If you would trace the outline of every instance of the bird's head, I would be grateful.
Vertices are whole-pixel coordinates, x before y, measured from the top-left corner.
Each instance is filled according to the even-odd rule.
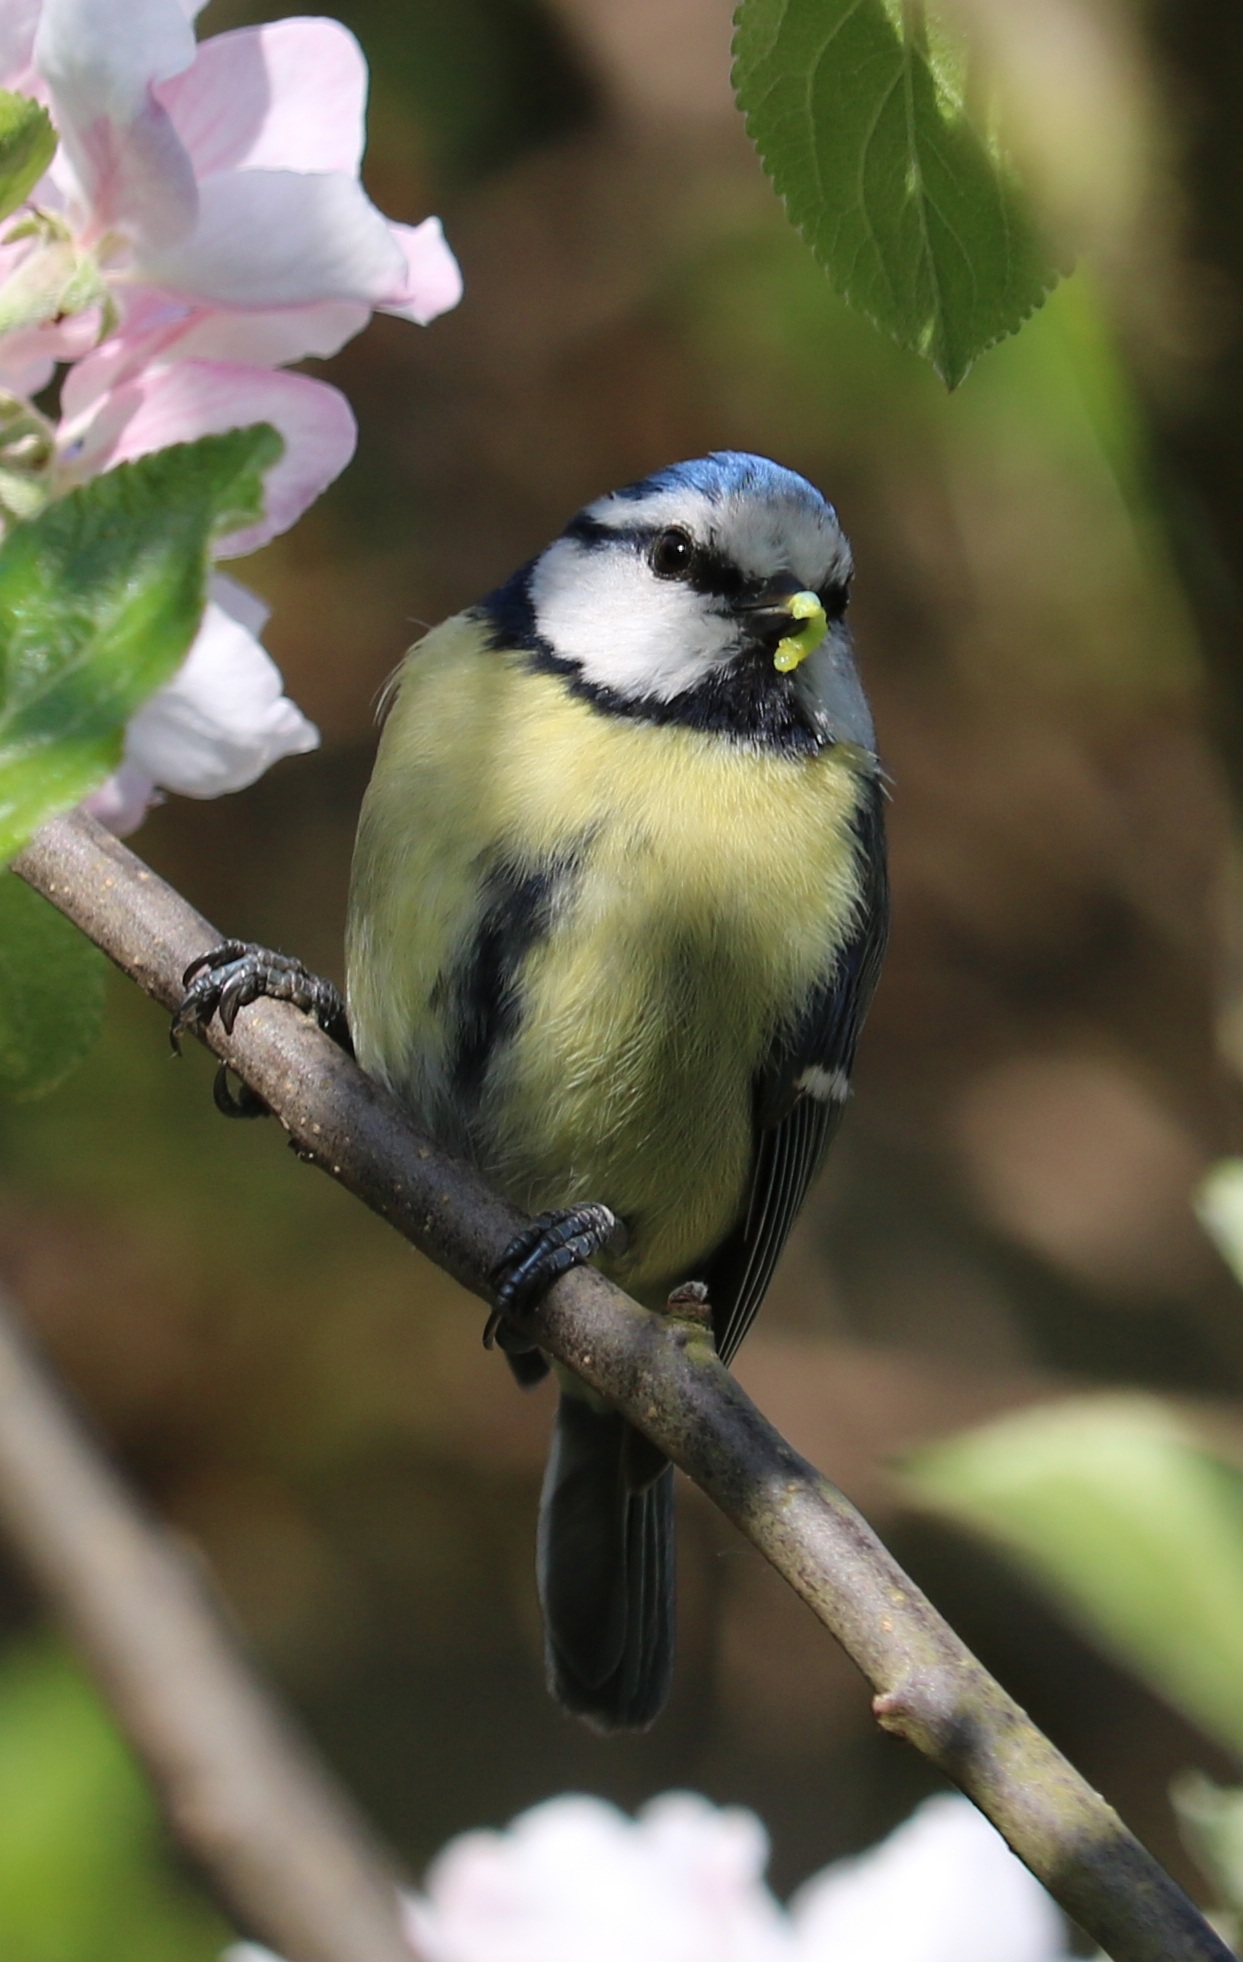
[[[526,648],[538,664],[551,667],[605,709],[661,721],[677,721],[784,747],[840,739],[873,748],[871,721],[853,666],[844,618],[852,569],[851,551],[832,508],[806,479],[759,456],[721,451],[699,460],[676,464],[589,504],[546,549],[486,603],[498,643]]]

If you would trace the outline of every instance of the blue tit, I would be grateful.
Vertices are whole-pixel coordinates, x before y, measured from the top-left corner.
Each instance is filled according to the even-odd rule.
[[[575,1261],[593,1257],[623,1288],[657,1308],[684,1282],[706,1283],[717,1348],[728,1363],[749,1327],[847,1098],[856,1044],[884,948],[887,905],[881,771],[845,619],[853,561],[833,509],[803,477],[758,456],[727,452],[672,466],[586,506],[551,544],[485,599],[426,635],[399,670],[360,822],[352,877],[347,952],[349,1018],[359,1059],[448,1151],[463,1155],[536,1224],[512,1248],[500,1275],[501,1340],[521,1381],[548,1368],[502,1318]],[[550,1687],[561,1703],[602,1730],[650,1724],[668,1695],[673,1653],[673,1469],[637,1431],[561,1370],[560,1403],[542,1498],[537,1561]]]

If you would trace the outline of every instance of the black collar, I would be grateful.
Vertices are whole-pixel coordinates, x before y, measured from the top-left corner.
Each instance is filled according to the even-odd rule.
[[[720,735],[737,743],[793,755],[815,754],[833,741],[792,674],[783,674],[774,669],[771,648],[760,648],[670,699],[630,696],[587,678],[578,664],[558,655],[549,641],[537,632],[529,590],[532,561],[474,609],[494,650],[522,652],[532,669],[557,675],[569,691],[603,713],[664,725],[675,725]]]

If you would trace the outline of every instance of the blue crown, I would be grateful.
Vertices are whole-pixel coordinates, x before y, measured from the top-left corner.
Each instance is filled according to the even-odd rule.
[[[703,457],[669,465],[632,484],[617,490],[613,495],[621,500],[640,500],[658,491],[682,488],[692,489],[715,503],[740,494],[766,499],[809,501],[820,507],[831,508],[818,490],[803,476],[762,456],[745,452],[719,451]]]

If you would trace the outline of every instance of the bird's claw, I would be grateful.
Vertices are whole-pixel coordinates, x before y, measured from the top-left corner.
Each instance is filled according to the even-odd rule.
[[[328,981],[310,972],[299,960],[243,941],[228,940],[191,962],[183,976],[184,995],[172,1019],[169,1038],[175,1052],[179,1053],[181,1036],[188,1029],[204,1029],[215,1014],[230,1035],[240,1009],[260,998],[288,1001],[310,1015],[333,1040],[352,1054],[352,1046],[344,1004],[338,990]]]
[[[562,1274],[587,1261],[622,1238],[622,1224],[609,1207],[601,1204],[590,1204],[541,1214],[516,1236],[491,1274],[496,1302],[485,1329],[484,1342],[488,1348],[499,1339],[502,1349],[516,1349],[524,1340],[516,1329],[511,1332],[510,1317],[538,1299]]]
[[[262,1097],[242,1079],[238,1078],[236,1091],[231,1085],[228,1065],[221,1061],[213,1079],[213,1103],[222,1115],[235,1120],[257,1119],[271,1114],[270,1109]]]

